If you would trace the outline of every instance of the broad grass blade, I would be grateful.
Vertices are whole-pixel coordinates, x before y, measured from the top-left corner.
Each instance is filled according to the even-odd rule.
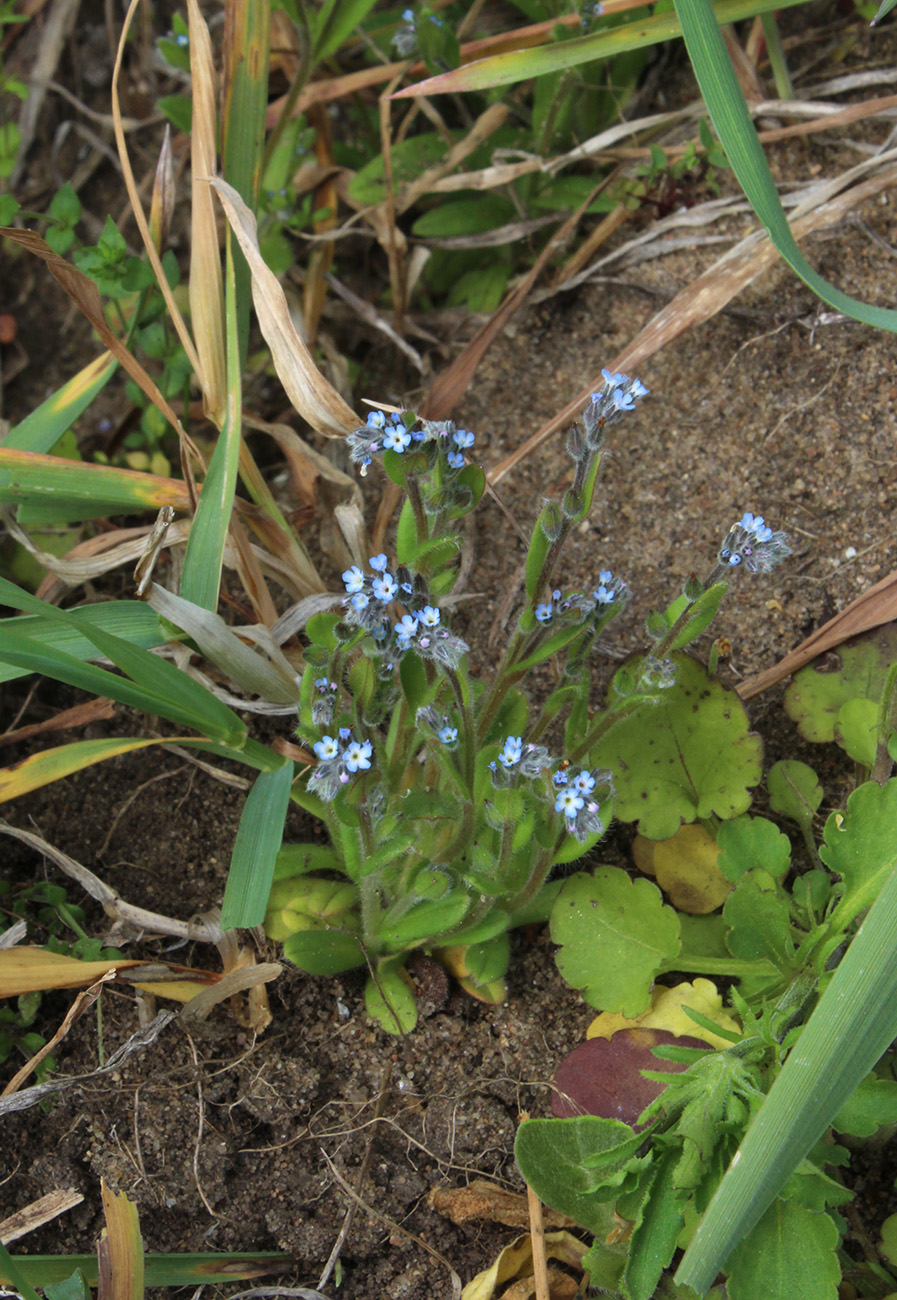
[[[147,649],[160,646],[173,638],[163,630],[156,613],[141,601],[110,601],[91,605],[81,606],[69,611],[69,621],[65,623],[50,623],[41,616],[31,615],[4,619],[0,625],[4,634],[10,632],[19,632],[28,637],[38,639],[43,646],[51,646],[79,659],[86,660],[98,657],[97,646],[79,631],[81,621],[97,625],[116,636]],[[14,668],[0,662],[0,683],[28,675],[28,670]]]
[[[457,69],[431,77],[393,94],[394,99],[418,96],[479,90],[506,85],[614,56],[628,51],[662,43],[682,35],[681,15],[666,12],[572,40],[497,54],[465,64]],[[804,0],[721,0],[712,8],[720,23],[731,23],[771,10],[780,10],[806,1]]]
[[[16,631],[8,631],[6,625],[0,651],[1,660],[54,678],[185,725],[229,746],[240,748],[248,735],[246,725],[230,710],[201,685],[163,659],[84,620],[73,625],[131,680],[79,660],[54,647]],[[0,602],[23,612],[38,614],[49,623],[73,624],[72,615],[38,600],[6,580],[0,578]]]
[[[753,1228],[806,1154],[822,1136],[843,1104],[897,1036],[897,870],[893,869],[751,1125],[704,1216],[674,1278],[704,1295],[738,1242]],[[890,816],[891,859],[897,863],[897,780],[877,790],[883,818]],[[861,787],[852,798],[870,787]]]
[[[897,311],[864,304],[838,290],[810,266],[799,249],[783,209],[724,42],[717,20],[726,21],[708,0],[675,0],[685,42],[704,99],[723,147],[745,193],[783,259],[820,299],[836,310],[864,323],[893,332],[897,331]],[[778,6],[757,6],[756,12]]]
[[[27,523],[32,524],[60,524],[146,510],[158,510],[166,504],[186,513],[191,507],[188,489],[182,481],[133,470],[69,460],[58,457],[0,447],[0,502],[27,508]]]
[[[118,364],[108,351],[90,363],[8,432],[7,436],[0,440],[2,448],[41,453],[47,453],[92,402],[115,372]]]
[[[276,855],[281,846],[294,771],[292,762],[287,761],[276,770],[262,773],[258,776],[246,800],[236,838],[222,908],[221,924],[223,929],[246,928],[261,924],[271,889]]]
[[[298,413],[318,432],[331,437],[343,437],[363,424],[332,385],[321,374],[292,322],[282,287],[262,258],[258,245],[257,224],[254,216],[235,190],[222,180],[212,180],[212,184],[218,193],[229,222],[248,261],[252,275],[254,304],[262,333],[271,351],[274,366],[288,396]]]
[[[209,610],[217,607],[224,552],[233,509],[242,434],[241,421],[241,375],[234,294],[233,263],[228,254],[227,302],[226,310],[227,369],[221,430],[205,480],[187,545],[181,583],[181,593],[188,600]]]
[[[294,1255],[284,1252],[247,1252],[243,1253],[167,1254],[146,1254],[145,1259],[145,1285],[149,1287],[194,1286],[250,1279],[292,1269],[295,1263]],[[89,1285],[97,1286],[98,1278],[96,1255],[17,1255],[11,1258],[0,1242],[0,1283],[17,1285],[28,1300],[41,1300],[31,1288],[31,1282],[43,1287],[64,1281],[77,1269],[83,1273]]]
[[[0,768],[0,803],[8,801],[98,763],[122,754],[166,742],[162,741],[115,737],[74,742],[45,750],[20,761],[11,767]]]

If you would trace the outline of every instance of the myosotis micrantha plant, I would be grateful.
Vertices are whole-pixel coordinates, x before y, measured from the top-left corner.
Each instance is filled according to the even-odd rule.
[[[451,594],[461,540],[454,525],[478,503],[486,487],[482,469],[468,458],[475,436],[447,421],[419,420],[413,413],[375,411],[348,439],[351,457],[364,474],[375,459],[406,494],[396,536],[396,564],[382,553],[346,570],[340,611],[318,613],[309,620],[297,734],[314,752],[318,764],[293,787],[293,798],[327,825],[331,845],[285,845],[279,856],[266,922],[269,935],[285,941],[285,955],[310,973],[334,973],[367,963],[371,973],[366,996],[368,1011],[391,1033],[411,1029],[418,1013],[403,966],[411,949],[435,952],[474,994],[490,1002],[504,999],[510,928],[548,917],[561,884],[550,879],[554,867],[578,859],[601,839],[614,809],[614,764],[595,757],[613,750],[613,728],[638,712],[640,727],[651,729],[653,708],[677,681],[676,653],[708,625],[736,567],[767,572],[790,552],[785,537],[749,513],[729,531],[707,580],[690,579],[680,600],[648,620],[654,647],[618,672],[613,697],[605,709],[590,709],[590,656],[598,638],[629,598],[626,583],[602,568],[588,590],[566,590],[561,584],[563,544],[591,507],[607,431],[648,394],[640,380],[604,372],[604,383],[567,439],[576,470],[570,490],[541,511],[528,549],[525,605],[491,678],[471,677],[466,644],[452,629]],[[528,672],[556,655],[564,662],[557,685],[536,711],[518,685]]]

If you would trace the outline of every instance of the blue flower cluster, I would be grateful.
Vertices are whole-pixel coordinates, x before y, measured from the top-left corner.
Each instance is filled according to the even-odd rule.
[[[413,596],[414,588],[407,571],[401,570],[396,577],[387,569],[388,559],[384,553],[370,558],[369,563],[376,576],[369,578],[359,566],[353,565],[342,574],[347,595],[344,600],[347,621],[366,628],[378,642],[387,642],[391,631],[395,639],[395,647],[401,654],[413,646],[424,658],[430,658],[450,668],[456,668],[469,646],[441,625],[442,615],[439,607],[427,604],[415,611],[403,614],[395,623],[391,623],[386,609],[394,599],[403,600]]]
[[[423,421],[420,428],[408,428],[402,414],[395,412],[388,413],[379,410],[370,412],[365,426],[348,435],[347,441],[351,460],[361,466],[360,472],[363,477],[373,458],[387,450],[402,454],[413,444],[435,442],[446,451],[447,464],[456,471],[465,465],[464,452],[470,449],[475,441],[475,434],[459,428],[451,421]]]
[[[768,573],[792,553],[785,532],[775,532],[765,524],[763,517],[746,512],[740,521],[732,526],[723,542],[718,557],[720,563],[732,567],[743,565],[751,573]]]
[[[350,728],[340,728],[336,737],[325,735],[313,745],[314,752],[319,761],[315,770],[309,778],[307,786],[325,800],[330,801],[341,788],[348,784],[351,775],[370,769],[373,747],[369,740],[352,740]]]
[[[563,767],[554,772],[553,781],[558,790],[554,805],[555,811],[564,814],[566,830],[582,842],[590,835],[603,833],[604,823],[600,814],[600,805],[593,796],[596,787],[603,787],[609,796],[614,792],[610,773],[602,770],[594,772],[584,768],[572,775]]]
[[[555,589],[552,593],[551,600],[537,605],[534,613],[537,620],[543,623],[551,622],[556,613],[563,614],[575,609],[583,616],[594,613],[602,615],[612,606],[619,608],[629,597],[628,585],[621,579],[615,578],[610,571],[600,571],[598,585],[590,594],[574,593],[562,599],[561,590]]]
[[[498,762],[493,761],[489,764],[494,784],[501,786],[508,785],[514,773],[529,778],[538,778],[551,763],[551,757],[547,749],[543,746],[530,743],[524,744],[520,736],[508,736],[498,754]]]

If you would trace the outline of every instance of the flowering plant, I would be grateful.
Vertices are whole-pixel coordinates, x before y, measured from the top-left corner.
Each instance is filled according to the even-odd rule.
[[[331,845],[285,845],[280,852],[266,918],[268,934],[285,942],[285,956],[310,973],[326,974],[368,964],[368,1011],[390,1032],[406,1032],[416,1021],[417,1009],[404,965],[410,950],[422,948],[447,964],[470,992],[489,1002],[504,999],[509,929],[548,918],[562,882],[550,880],[555,867],[579,859],[598,842],[609,824],[615,799],[613,736],[625,720],[644,716],[644,727],[680,672],[676,656],[711,620],[735,566],[764,572],[789,553],[785,538],[748,513],[730,531],[708,580],[690,579],[681,598],[647,623],[655,646],[623,665],[605,709],[590,708],[590,658],[598,637],[628,601],[628,585],[603,568],[590,589],[570,591],[555,585],[563,543],[591,507],[607,431],[648,394],[640,380],[604,371],[604,383],[567,439],[576,470],[569,491],[541,511],[528,549],[525,602],[500,661],[487,681],[470,676],[466,642],[453,630],[451,600],[461,543],[455,525],[481,500],[486,484],[483,470],[469,458],[475,435],[448,422],[377,411],[348,440],[351,457],[364,474],[375,459],[406,494],[396,533],[396,563],[381,553],[344,571],[341,609],[310,618],[297,731],[318,761],[292,795],[327,826]],[[518,685],[532,669],[557,655],[563,662],[557,685],[536,709]]]

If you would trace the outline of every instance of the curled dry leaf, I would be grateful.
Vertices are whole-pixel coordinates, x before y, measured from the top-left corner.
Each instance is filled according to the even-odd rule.
[[[259,249],[256,219],[234,188],[216,177],[209,182],[218,194],[228,220],[250,267],[253,299],[261,331],[270,349],[275,369],[293,406],[312,428],[326,436],[343,437],[363,424],[336,390],[319,371],[308,349],[294,326],[282,286],[264,261]]]
[[[530,1223],[527,1197],[523,1194],[510,1191],[484,1179],[474,1179],[468,1186],[459,1188],[437,1187],[432,1189],[428,1198],[429,1206],[459,1225],[472,1220],[499,1222],[509,1227],[524,1228]],[[546,1228],[557,1229],[576,1226],[574,1219],[543,1206],[543,1221]]]

